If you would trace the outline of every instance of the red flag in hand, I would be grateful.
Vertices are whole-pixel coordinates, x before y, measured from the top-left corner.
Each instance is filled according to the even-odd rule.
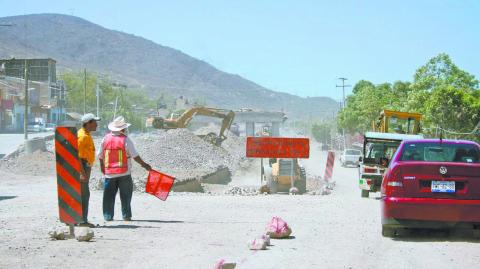
[[[173,185],[175,178],[171,176],[164,174],[154,170],[150,170],[146,184],[146,188],[145,189],[146,193],[152,194],[163,201],[165,201],[166,200]]]

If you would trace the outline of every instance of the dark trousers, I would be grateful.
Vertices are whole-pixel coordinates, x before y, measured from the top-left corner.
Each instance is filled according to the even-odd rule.
[[[91,172],[91,168],[86,160],[82,159],[81,162],[84,170],[86,174],[87,180],[86,182],[81,182],[81,189],[82,209],[82,219],[84,223],[87,223],[88,221],[89,197],[90,198],[89,184],[89,180]]]
[[[108,221],[113,219],[114,215],[115,198],[118,190],[120,190],[120,197],[122,209],[122,215],[124,219],[132,217],[131,208],[131,202],[133,190],[133,183],[131,175],[121,176],[123,177],[111,178],[105,178],[103,200],[103,211],[104,219]]]

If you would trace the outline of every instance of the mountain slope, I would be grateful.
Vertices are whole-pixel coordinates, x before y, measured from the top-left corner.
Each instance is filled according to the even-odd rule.
[[[55,14],[38,14],[0,18],[0,23],[14,23],[14,27],[0,27],[0,58],[45,57],[56,58],[59,68],[75,69],[86,68],[109,75],[133,86],[144,87],[154,93],[162,90],[175,95],[184,95],[190,98],[201,97],[210,105],[232,108],[247,107],[274,110],[284,109],[288,114],[294,117],[311,116],[320,117],[324,116],[329,117],[338,107],[335,101],[329,98],[303,98],[293,95],[269,90],[237,75],[225,73],[205,62],[196,59],[174,49],[160,45],[146,39],[117,31],[107,29],[77,17]]]

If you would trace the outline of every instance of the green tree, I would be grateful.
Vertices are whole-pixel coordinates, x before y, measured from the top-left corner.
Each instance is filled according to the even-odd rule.
[[[423,123],[424,133],[432,135],[438,133],[436,127],[441,127],[448,130],[467,133],[471,132],[480,119],[480,100],[479,81],[472,75],[456,66],[447,54],[442,53],[434,57],[416,71],[413,83],[398,81],[392,85],[387,83],[377,85],[365,80],[360,81],[353,87],[353,94],[347,97],[347,105],[338,115],[337,120],[340,128],[344,128],[350,133],[367,131],[371,129],[371,124],[383,109],[389,109],[408,112],[416,112],[424,114]]]
[[[316,123],[312,125],[311,132],[313,136],[316,141],[325,144],[329,144],[331,140],[331,132],[333,127],[333,123]]]
[[[431,59],[417,70],[414,76],[414,81],[412,85],[412,92],[408,97],[407,108],[424,114],[424,120],[425,132],[431,134],[436,133],[435,127],[440,127],[457,132],[470,132],[475,126],[480,119],[479,114],[480,112],[478,108],[480,104],[478,87],[479,83],[474,76],[462,70],[456,66],[447,54],[442,53]]]
[[[103,119],[100,125],[104,129],[112,119],[115,113],[115,103],[116,105],[116,115],[123,115],[132,125],[132,130],[142,130],[145,123],[146,116],[156,109],[156,105],[155,98],[150,98],[148,94],[139,89],[130,89],[123,87],[115,86],[114,83],[107,79],[99,79],[96,74],[87,73],[87,80],[86,103],[87,113],[92,113],[96,114],[96,85],[98,84],[101,91],[100,98],[100,117]],[[64,80],[67,88],[67,103],[66,107],[68,112],[75,112],[83,114],[84,94],[84,72],[67,72],[59,76]]]

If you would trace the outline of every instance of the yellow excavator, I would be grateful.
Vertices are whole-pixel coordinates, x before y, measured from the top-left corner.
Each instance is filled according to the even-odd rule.
[[[372,128],[373,132],[389,133],[412,134],[420,134],[421,130],[420,122],[422,118],[422,114],[418,113],[406,112],[395,111],[389,110],[383,110],[380,114],[378,119],[372,123]]]
[[[223,141],[227,138],[225,135],[225,130],[230,129],[235,116],[235,113],[231,110],[213,108],[205,107],[195,107],[187,110],[177,118],[173,119],[166,119],[162,117],[158,116],[151,116],[147,118],[146,123],[146,128],[151,127],[157,129],[169,129],[186,128],[192,119],[196,116],[203,116],[214,117],[223,119],[220,131],[218,135],[212,132],[205,135],[198,135],[204,140],[217,146],[220,146]]]

